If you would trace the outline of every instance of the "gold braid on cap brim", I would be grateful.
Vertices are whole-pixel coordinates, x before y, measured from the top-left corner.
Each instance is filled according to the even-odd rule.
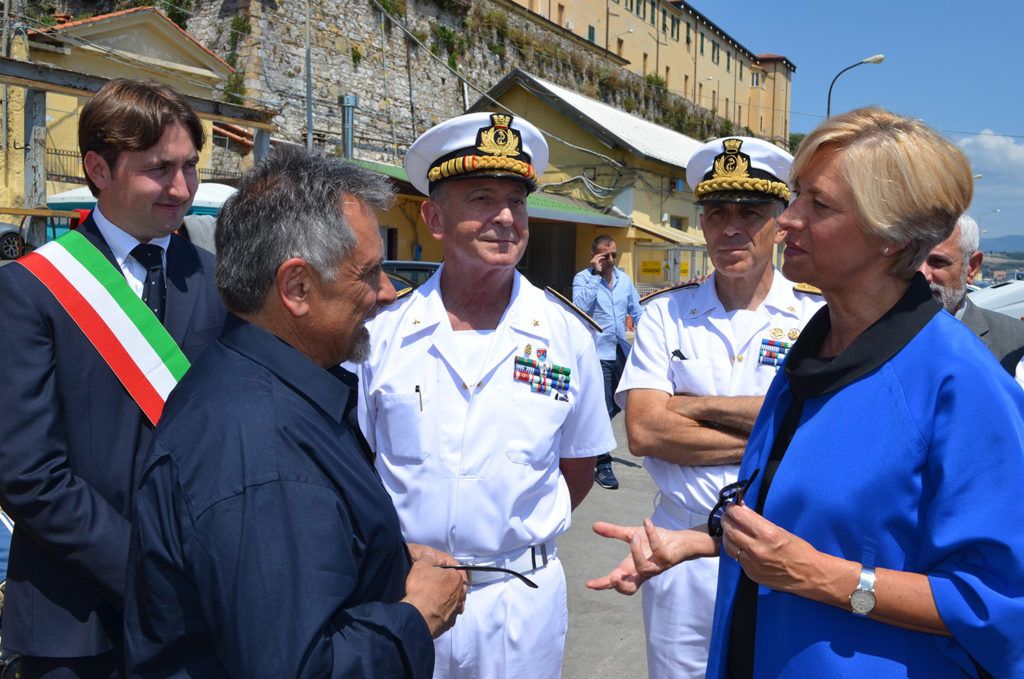
[[[535,170],[531,164],[509,157],[468,155],[450,159],[431,169],[428,173],[428,180],[432,183],[450,177],[482,171],[501,171],[520,176],[532,182],[536,181]]]
[[[788,186],[783,182],[760,178],[741,178],[719,177],[699,182],[694,191],[696,199],[700,200],[709,193],[724,191],[754,191],[774,195],[788,202],[791,194]]]

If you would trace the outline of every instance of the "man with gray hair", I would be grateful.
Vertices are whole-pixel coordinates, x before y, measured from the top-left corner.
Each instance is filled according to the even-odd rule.
[[[149,456],[143,466],[132,535],[125,618],[127,670],[131,675],[250,676],[430,676],[435,661],[432,639],[451,627],[463,604],[467,585],[461,572],[434,567],[457,565],[451,557],[433,549],[403,543],[397,514],[355,424],[356,386],[353,375],[337,367],[343,361],[357,362],[366,358],[370,340],[364,324],[377,307],[394,301],[395,292],[381,268],[382,248],[374,209],[388,206],[393,191],[384,177],[336,159],[285,149],[255,168],[221,212],[216,232],[218,288],[231,314],[220,339],[193,368],[169,397]]]
[[[964,323],[981,339],[1009,373],[1014,376],[1024,387],[1024,370],[1018,370],[1024,348],[1024,322],[1000,313],[979,307],[972,303],[967,293],[967,285],[973,282],[981,267],[984,255],[979,249],[980,242],[978,224],[967,214],[961,216],[951,235],[932,250],[920,268],[930,284],[934,297],[941,302],[946,310]]]

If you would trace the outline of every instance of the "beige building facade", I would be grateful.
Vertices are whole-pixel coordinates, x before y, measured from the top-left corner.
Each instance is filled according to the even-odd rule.
[[[629,61],[626,68],[730,121],[739,135],[748,132],[788,148],[790,124],[791,81],[797,67],[784,56],[768,53],[757,54],[740,43],[706,16],[683,1],[651,0],[513,0],[518,4],[547,19],[562,29],[573,33]]]
[[[12,40],[11,57],[19,61],[55,67],[72,77],[77,74],[107,78],[125,77],[149,79],[169,85],[184,94],[211,100],[221,99],[221,85],[233,69],[155,9],[148,7],[122,11],[77,21],[61,17],[55,26],[39,28],[20,33]],[[74,94],[72,86],[65,92],[50,90],[45,95],[46,110],[45,195],[49,196],[85,185],[77,141],[78,114],[91,94]],[[25,87],[7,85],[3,109],[6,116],[7,139],[0,150],[0,207],[36,207],[40,200],[25,195]],[[203,119],[208,141],[200,156],[200,173],[204,180],[212,178],[205,172],[212,164],[215,150],[222,133],[213,121]]]

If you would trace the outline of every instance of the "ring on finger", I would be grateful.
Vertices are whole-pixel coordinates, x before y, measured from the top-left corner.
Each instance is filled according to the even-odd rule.
[[[742,556],[743,552],[742,548],[738,548],[735,555],[735,560],[739,561]]]

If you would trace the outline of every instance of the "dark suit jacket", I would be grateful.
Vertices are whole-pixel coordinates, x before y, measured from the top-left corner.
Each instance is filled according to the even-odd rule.
[[[1016,365],[1024,352],[1024,322],[1004,314],[979,307],[971,302],[968,296],[964,303],[965,305],[962,320],[988,347],[1005,368],[1013,375]]]
[[[0,504],[17,523],[11,547],[3,622],[3,646],[26,656],[89,657],[119,648],[135,474],[150,446],[152,427],[105,362],[53,296],[31,273],[16,263],[0,269]],[[167,295],[165,326],[191,362],[218,337],[226,314],[215,287],[213,256],[173,235],[167,251]],[[91,217],[79,229],[117,267],[110,250]]]

